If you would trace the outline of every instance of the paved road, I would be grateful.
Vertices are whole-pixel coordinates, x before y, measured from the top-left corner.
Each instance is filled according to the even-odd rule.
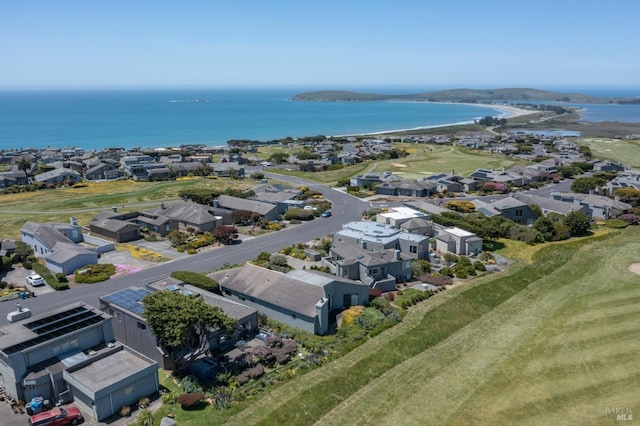
[[[297,178],[277,175],[271,177],[298,185],[305,185],[324,194],[326,198],[333,202],[333,216],[326,218],[318,218],[314,221],[277,232],[247,240],[241,243],[217,248],[181,259],[161,264],[137,273],[90,285],[79,286],[67,291],[55,292],[21,301],[22,307],[29,308],[34,316],[76,301],[83,301],[95,306],[99,306],[98,297],[133,285],[140,286],[164,278],[176,270],[187,270],[197,272],[203,272],[221,267],[226,263],[241,263],[255,258],[259,253],[264,251],[272,253],[292,244],[312,240],[340,230],[343,223],[360,219],[363,211],[368,208],[368,204],[354,197],[322,185]],[[0,324],[7,324],[6,315],[15,309],[15,301],[0,303]]]

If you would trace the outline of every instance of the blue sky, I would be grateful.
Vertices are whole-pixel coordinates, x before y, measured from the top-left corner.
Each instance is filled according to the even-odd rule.
[[[320,87],[395,86],[431,87],[596,86],[640,86],[640,36],[637,30],[640,3],[636,0],[597,1],[539,0],[534,2],[504,1],[428,1],[408,0],[382,1],[274,1],[63,0],[1,0],[0,5],[0,87],[137,86],[316,86]]]

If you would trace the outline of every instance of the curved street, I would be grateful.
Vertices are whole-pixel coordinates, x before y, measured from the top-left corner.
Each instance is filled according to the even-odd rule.
[[[341,229],[341,224],[360,219],[363,211],[368,208],[368,204],[357,198],[324,185],[298,178],[266,173],[270,177],[289,182],[295,185],[305,185],[320,192],[333,203],[332,216],[328,218],[318,218],[308,223],[291,228],[246,240],[241,243],[212,249],[178,260],[163,263],[145,270],[99,283],[79,286],[66,291],[53,292],[37,297],[20,300],[21,306],[30,309],[35,316],[77,301],[83,301],[94,306],[99,306],[98,297],[131,286],[142,286],[165,277],[175,270],[187,270],[197,272],[203,272],[222,267],[225,263],[234,264],[254,259],[259,253],[264,251],[272,253],[292,244],[311,240],[322,237]],[[16,300],[0,303],[0,324],[7,323],[6,315],[16,309]]]

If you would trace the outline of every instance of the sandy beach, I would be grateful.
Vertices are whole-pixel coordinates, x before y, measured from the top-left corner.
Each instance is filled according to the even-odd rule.
[[[437,104],[468,105],[489,108],[500,111],[501,113],[500,118],[509,118],[533,114],[540,111],[524,109],[509,105],[484,104],[474,103],[435,102],[431,102]],[[401,129],[397,129],[375,132],[352,134],[334,135],[332,136],[339,137],[363,136],[372,135],[382,135],[397,132],[404,132],[427,129],[433,129],[460,125],[473,124],[475,120],[469,120],[467,121],[442,124]]]

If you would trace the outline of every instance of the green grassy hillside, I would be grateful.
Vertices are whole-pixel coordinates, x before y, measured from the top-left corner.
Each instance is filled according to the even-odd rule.
[[[615,421],[606,410],[612,407],[638,410],[640,406],[640,327],[640,277],[628,271],[628,266],[640,259],[640,228],[632,228],[611,237],[593,237],[547,247],[539,251],[531,264],[521,262],[504,273],[484,277],[433,298],[411,310],[402,324],[384,333],[342,358],[273,391],[230,419],[228,424],[330,424],[407,424],[600,424]]]

